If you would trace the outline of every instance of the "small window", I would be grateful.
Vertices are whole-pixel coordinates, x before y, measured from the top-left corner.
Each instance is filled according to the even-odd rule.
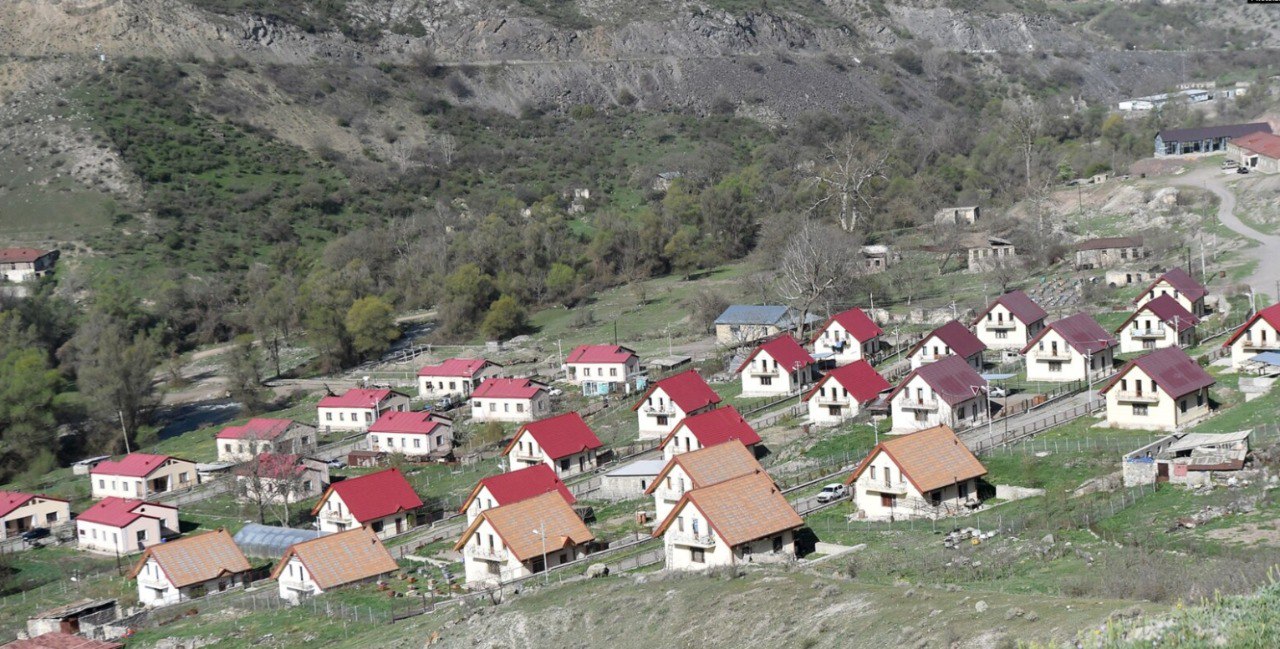
[[[701,548],[690,548],[690,558],[691,562],[700,564],[705,563],[705,550]]]

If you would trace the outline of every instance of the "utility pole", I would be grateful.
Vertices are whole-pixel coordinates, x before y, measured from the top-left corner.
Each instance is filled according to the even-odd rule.
[[[124,443],[126,447],[126,454],[131,453],[127,430],[124,419],[122,410],[118,409],[118,416],[120,421]]]

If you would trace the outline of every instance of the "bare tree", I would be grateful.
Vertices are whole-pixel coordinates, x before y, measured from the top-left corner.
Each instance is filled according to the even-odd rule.
[[[788,241],[783,249],[776,280],[776,291],[798,314],[797,335],[803,338],[808,319],[815,306],[829,301],[843,290],[861,271],[857,258],[850,250],[857,250],[857,242],[850,237],[811,221],[806,221]]]
[[[458,148],[456,138],[450,134],[446,133],[442,133],[435,138],[436,148],[441,157],[445,167],[451,167]]]
[[[1036,142],[1043,130],[1043,113],[1029,98],[1017,102],[1010,100],[1005,107],[1005,118],[1016,144],[1024,159],[1025,169],[1025,179],[1028,190],[1032,189],[1032,160],[1035,152]]]
[[[851,232],[871,207],[871,201],[879,190],[879,181],[887,180],[886,171],[889,153],[887,149],[879,149],[850,135],[846,135],[839,143],[827,145],[827,154],[824,164],[816,169],[814,175],[809,178],[810,185],[822,189],[822,196],[810,206],[810,211],[829,204],[834,204],[838,221],[842,229]]]

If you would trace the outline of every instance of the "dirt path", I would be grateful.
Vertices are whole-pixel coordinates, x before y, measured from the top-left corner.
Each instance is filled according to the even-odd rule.
[[[1276,283],[1280,280],[1280,236],[1267,234],[1257,231],[1240,220],[1235,214],[1236,200],[1234,192],[1226,181],[1227,177],[1218,169],[1207,168],[1193,171],[1178,179],[1179,184],[1188,184],[1202,187],[1212,192],[1219,198],[1218,219],[1225,227],[1255,242],[1259,245],[1245,249],[1244,253],[1258,262],[1254,272],[1244,280],[1258,293],[1270,294],[1275,300],[1280,301]]]

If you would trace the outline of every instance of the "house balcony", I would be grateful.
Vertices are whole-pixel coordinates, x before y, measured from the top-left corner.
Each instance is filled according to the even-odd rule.
[[[715,537],[710,534],[695,534],[691,532],[676,532],[672,534],[672,542],[677,545],[702,548],[711,548],[715,546]]]
[[[647,405],[642,408],[642,412],[647,415],[655,417],[660,416],[673,416],[677,414],[676,410],[671,405]]]
[[[508,550],[504,547],[494,547],[467,545],[465,551],[466,556],[482,561],[505,562],[508,557]]]
[[[903,495],[907,493],[906,483],[900,481],[896,484],[890,483],[881,482],[869,482],[866,487],[868,491],[877,493]]]
[[[1150,392],[1145,393],[1129,391],[1118,391],[1116,397],[1118,402],[1150,404],[1158,403],[1160,399],[1159,394]]]
[[[1248,337],[1241,339],[1242,348],[1246,351],[1266,351],[1280,349],[1280,340],[1266,341],[1262,341]]]
[[[936,411],[939,407],[937,399],[929,399],[925,400],[919,399],[899,399],[898,404],[903,410],[922,411]]]
[[[513,453],[513,459],[518,462],[524,462],[537,464],[544,461],[544,457],[529,451],[522,451],[518,450]]]
[[[816,396],[813,398],[816,403],[823,406],[830,405],[844,406],[849,405],[849,399],[846,397],[833,396],[827,395],[829,396]]]
[[[321,520],[341,523],[350,521],[351,519],[349,512],[341,512],[330,510],[325,510],[320,513],[318,517]]]
[[[1016,323],[1013,321],[998,321],[994,322],[984,323],[985,330],[993,332],[1000,331],[1012,331],[1016,329]]]
[[[918,357],[920,363],[923,364],[933,363],[944,358],[951,354],[937,354],[921,353]]]
[[[1168,330],[1161,328],[1157,328],[1155,329],[1149,329],[1131,330],[1131,336],[1136,339],[1164,339]]]
[[[1031,354],[1036,361],[1045,362],[1069,362],[1073,360],[1073,356],[1072,352],[1065,350],[1056,351],[1046,350],[1044,351],[1036,351]]]
[[[779,376],[779,371],[776,369],[770,369],[752,368],[748,370],[748,375],[755,377],[775,377]]]
[[[668,503],[673,504],[677,503],[681,499],[685,492],[674,488],[670,489],[664,488],[656,491],[655,494],[658,498]]]

